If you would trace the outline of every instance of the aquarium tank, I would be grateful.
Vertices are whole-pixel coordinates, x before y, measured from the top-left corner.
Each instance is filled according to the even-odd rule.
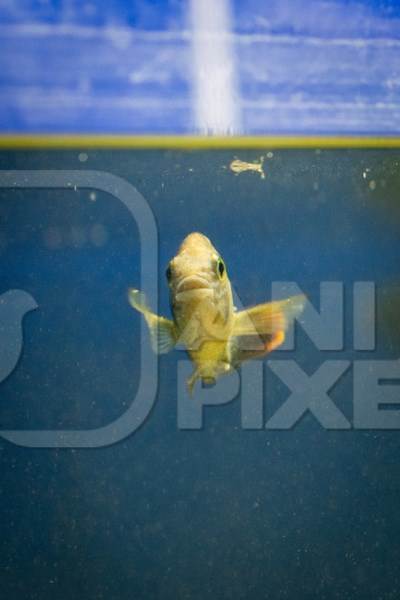
[[[4,596],[18,600],[260,600],[394,600],[399,597],[400,399],[400,8],[393,0],[269,1],[157,0],[94,2],[23,1],[0,6],[0,253],[1,271],[0,310],[1,588]]]

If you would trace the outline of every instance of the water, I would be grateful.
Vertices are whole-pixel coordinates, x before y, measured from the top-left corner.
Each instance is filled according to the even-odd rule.
[[[14,598],[161,599],[318,598],[397,598],[399,594],[398,431],[367,430],[325,431],[310,413],[289,431],[243,430],[240,426],[240,401],[206,409],[203,429],[185,432],[177,428],[177,364],[184,356],[176,351],[160,358],[158,393],[155,406],[140,429],[112,446],[97,448],[24,448],[1,440],[1,557],[3,594]],[[396,200],[400,186],[397,150],[279,150],[265,159],[265,181],[255,173],[234,174],[227,168],[235,156],[248,161],[259,160],[260,151],[101,151],[83,150],[1,153],[0,169],[56,169],[108,171],[127,180],[144,196],[154,214],[159,236],[159,312],[169,316],[164,268],[186,234],[197,229],[209,236],[224,258],[233,285],[245,306],[269,299],[271,281],[296,281],[318,309],[320,281],[344,282],[345,304],[344,351],[320,351],[300,328],[295,351],[274,353],[270,359],[293,359],[310,375],[326,360],[397,359],[400,343],[398,332],[400,215]],[[27,291],[39,306],[23,318],[24,350],[16,369],[1,384],[1,429],[86,429],[104,426],[123,414],[135,398],[140,374],[140,317],[128,306],[127,287],[140,287],[140,236],[129,210],[110,194],[92,188],[30,189],[0,191],[1,293],[14,288]],[[373,352],[353,351],[352,294],[354,281],[374,281],[377,287],[377,346]],[[353,372],[351,366],[330,394],[350,423],[353,417]],[[266,368],[265,373],[265,421],[287,398],[289,390]]]

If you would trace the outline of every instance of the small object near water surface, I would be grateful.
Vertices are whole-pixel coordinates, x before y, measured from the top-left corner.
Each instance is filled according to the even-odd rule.
[[[263,167],[264,160],[264,156],[261,156],[259,161],[249,162],[243,161],[237,158],[232,161],[229,166],[230,169],[237,174],[248,171],[251,171],[260,173],[262,179],[265,179],[265,175]]]

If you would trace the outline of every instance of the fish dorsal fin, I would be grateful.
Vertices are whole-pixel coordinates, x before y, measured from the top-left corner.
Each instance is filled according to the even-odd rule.
[[[296,317],[300,315],[304,308],[305,300],[305,296],[299,295],[282,300],[258,305],[234,314],[234,323],[232,335],[236,336],[263,335],[267,334],[272,335],[288,329]]]
[[[130,303],[133,308],[143,314],[150,332],[151,344],[154,352],[158,354],[163,354],[167,353],[175,346],[176,340],[176,330],[173,321],[155,314],[148,308],[146,298],[144,293],[132,288],[128,292],[128,298]]]

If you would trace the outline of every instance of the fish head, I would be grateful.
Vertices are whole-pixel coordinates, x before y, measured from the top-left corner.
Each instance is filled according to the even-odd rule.
[[[201,233],[195,232],[187,236],[183,241],[176,256],[171,260],[167,268],[166,274],[170,291],[170,297],[172,310],[177,321],[183,320],[188,321],[194,312],[201,323],[210,325],[215,324],[217,328],[226,326],[232,318],[233,310],[232,291],[225,264],[221,256],[207,237]]]

